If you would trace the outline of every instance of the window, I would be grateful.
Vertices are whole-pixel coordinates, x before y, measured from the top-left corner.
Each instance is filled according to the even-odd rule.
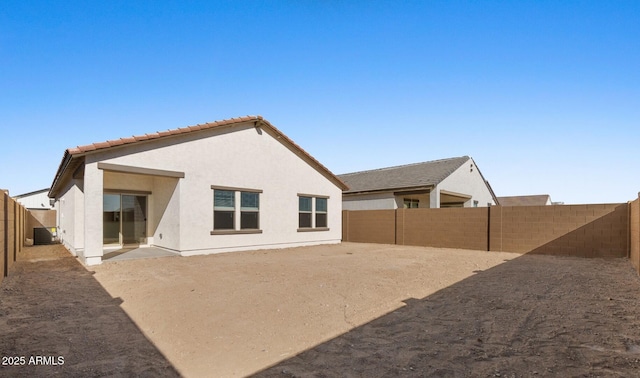
[[[254,192],[241,192],[241,216],[240,229],[259,229],[259,194]]]
[[[313,197],[299,197],[299,228],[312,228],[312,203]]]
[[[327,199],[325,198],[316,198],[316,227],[321,227],[326,228],[327,226]]]
[[[419,200],[417,199],[411,199],[405,198],[404,201],[404,208],[419,208]]]
[[[299,195],[299,227],[298,231],[324,231],[328,230],[328,197],[322,197],[307,195]]]
[[[214,230],[233,230],[235,227],[235,195],[234,191],[224,190],[214,190]]]
[[[259,214],[260,194],[263,191],[248,189],[211,186],[214,191],[214,206],[213,229],[212,234],[241,233],[247,233],[260,232],[260,218]]]

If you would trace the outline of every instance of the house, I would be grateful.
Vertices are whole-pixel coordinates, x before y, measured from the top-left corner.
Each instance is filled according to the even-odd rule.
[[[25,237],[32,240],[34,244],[49,244],[53,242],[57,236],[56,223],[56,210],[54,205],[48,196],[49,188],[39,190],[14,196],[13,199],[29,210],[26,217],[25,230]]]
[[[535,195],[513,196],[504,196],[498,197],[498,201],[501,206],[540,206],[551,205],[556,204],[551,201],[550,195],[546,194],[541,195]]]
[[[484,178],[473,159],[467,156],[459,157],[344,174],[337,176],[350,188],[343,192],[343,210],[359,210],[413,208],[477,207],[491,206],[497,203],[496,198],[489,184]]]
[[[76,147],[66,150],[48,195],[59,204],[58,235],[63,244],[88,265],[101,263],[105,250],[131,245],[144,247],[151,246],[178,253],[183,256],[256,249],[289,247],[341,242],[341,196],[347,185],[260,115],[242,117]]]
[[[26,208],[30,210],[49,210],[53,208],[53,207],[48,196],[49,188],[39,190],[35,191],[18,195],[12,197],[19,203]]]

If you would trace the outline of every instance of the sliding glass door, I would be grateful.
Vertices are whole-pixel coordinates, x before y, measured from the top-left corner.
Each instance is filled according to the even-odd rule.
[[[103,244],[146,244],[146,238],[147,197],[142,195],[120,194],[105,193],[103,199]]]

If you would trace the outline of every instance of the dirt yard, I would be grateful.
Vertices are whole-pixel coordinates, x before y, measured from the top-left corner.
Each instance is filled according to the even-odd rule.
[[[477,376],[481,377],[592,376],[636,376],[640,366],[640,279],[625,259],[603,260],[383,245],[346,243],[337,245],[188,257],[174,257],[105,263],[88,271],[63,251],[30,247],[14,273],[0,285],[0,343],[3,355],[64,355],[64,366],[0,367],[0,375],[102,376],[107,375],[214,377],[265,376],[371,377],[384,376]]]

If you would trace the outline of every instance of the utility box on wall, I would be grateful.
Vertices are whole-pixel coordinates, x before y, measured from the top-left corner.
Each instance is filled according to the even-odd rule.
[[[56,210],[41,210],[33,209],[28,211],[27,222],[27,228],[26,237],[29,238],[29,235],[33,235],[33,245],[41,245],[52,244],[56,239],[57,234],[56,221]]]
[[[33,241],[34,245],[46,245],[54,243],[54,234],[51,229],[44,227],[33,228]]]

